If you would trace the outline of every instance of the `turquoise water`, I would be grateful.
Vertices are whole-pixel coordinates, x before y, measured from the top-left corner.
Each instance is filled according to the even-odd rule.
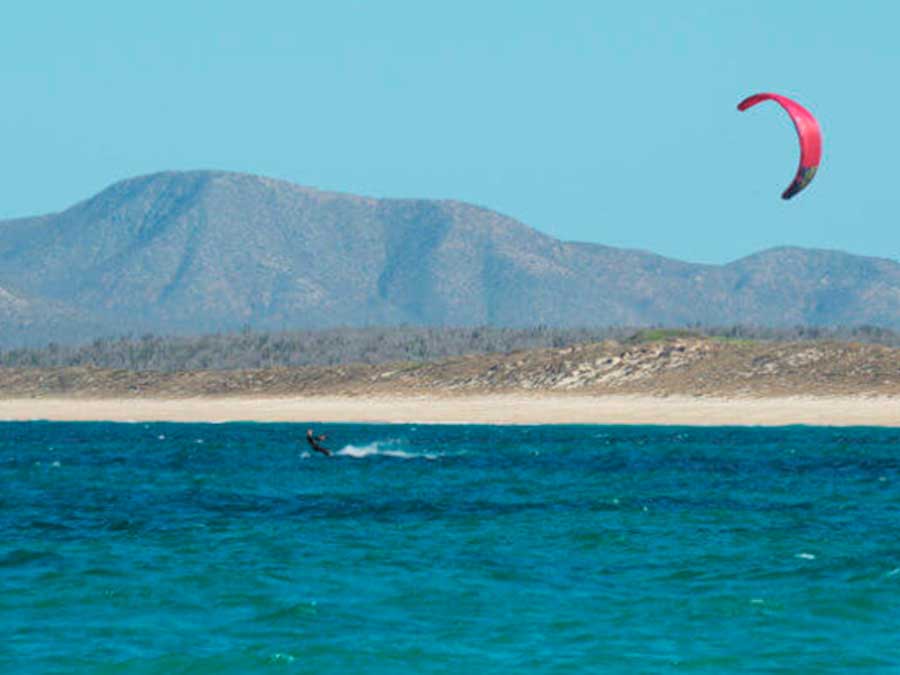
[[[801,428],[768,429],[643,427],[322,426],[338,456],[307,455],[301,425],[100,424],[0,423],[0,672],[209,673],[282,672],[293,673],[900,672],[900,430]]]

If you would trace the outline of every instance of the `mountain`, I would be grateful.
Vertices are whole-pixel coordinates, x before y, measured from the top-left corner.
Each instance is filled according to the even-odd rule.
[[[644,252],[554,239],[498,213],[457,201],[377,199],[322,191],[257,176],[220,172],[162,172],[124,181],[58,214],[0,222],[0,344],[73,339],[129,332],[182,333],[233,330],[245,325],[266,329],[386,324],[469,325],[666,325],[751,323],[777,325],[875,324],[900,328],[900,263],[830,251],[782,248],[765,251],[722,266],[685,263]]]

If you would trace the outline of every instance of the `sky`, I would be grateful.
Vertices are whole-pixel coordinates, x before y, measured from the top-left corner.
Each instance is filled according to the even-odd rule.
[[[162,170],[217,169],[266,175],[324,189],[382,197],[458,199],[495,209],[557,238],[641,249],[695,262],[724,263],[766,248],[787,245],[834,249],[900,260],[900,190],[895,188],[894,156],[900,143],[894,124],[900,105],[900,50],[896,42],[900,2],[698,0],[629,3],[557,1],[349,2],[183,1],[60,3],[34,0],[5,7],[0,37],[0,219],[64,210],[118,180]],[[797,170],[798,146],[789,118],[772,102],[739,114],[735,104],[759,90],[795,97],[818,117],[824,133],[823,161],[812,186],[789,202],[779,197]]]

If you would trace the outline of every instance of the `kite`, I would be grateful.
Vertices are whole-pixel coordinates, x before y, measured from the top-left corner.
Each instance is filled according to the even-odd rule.
[[[799,167],[793,180],[781,197],[786,200],[790,199],[804,189],[811,182],[817,171],[821,158],[822,139],[819,124],[813,115],[805,108],[798,103],[786,97],[771,93],[760,93],[748,97],[738,104],[738,110],[743,111],[763,101],[772,100],[778,103],[788,114],[793,122],[799,139],[800,149],[800,158]]]

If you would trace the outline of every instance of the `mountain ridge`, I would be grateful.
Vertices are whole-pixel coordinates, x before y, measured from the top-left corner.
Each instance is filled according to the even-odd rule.
[[[868,323],[900,328],[900,262],[824,249],[778,246],[720,265],[686,262],[641,250],[559,240],[495,211],[456,200],[385,199],[328,191],[249,174],[201,170],[149,174],[120,181],[56,214],[0,221],[0,287],[13,297],[33,299],[33,312],[0,297],[0,314],[7,326],[0,343],[78,338],[127,332],[184,333],[234,330],[247,324],[260,330],[358,325],[669,325],[733,323],[839,325]]]

